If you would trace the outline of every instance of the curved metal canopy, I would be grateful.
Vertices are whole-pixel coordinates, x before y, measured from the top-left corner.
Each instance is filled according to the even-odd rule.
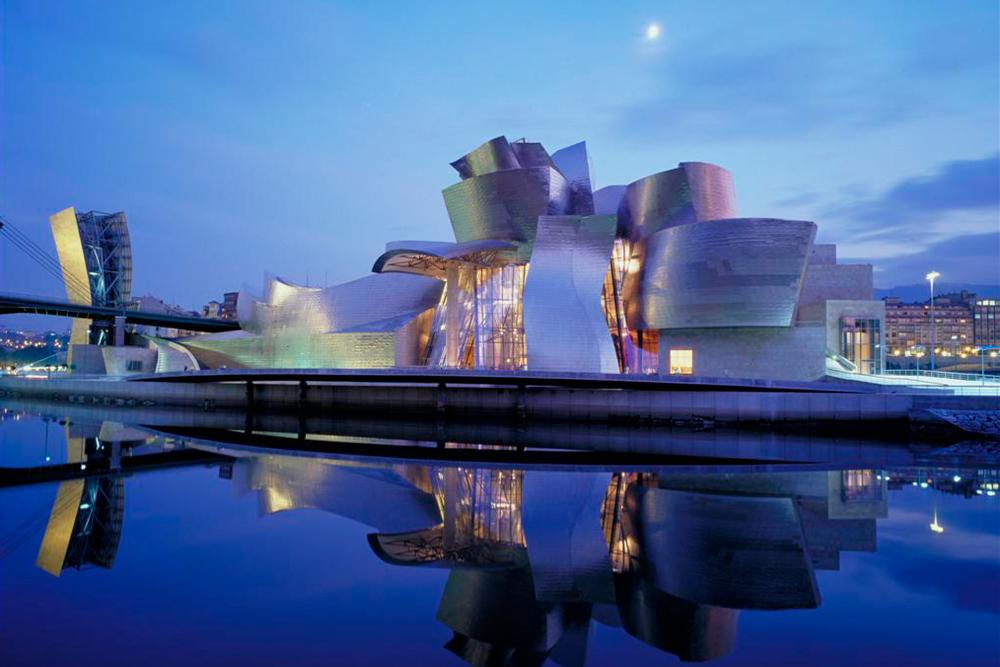
[[[518,245],[513,242],[498,240],[478,240],[458,243],[423,241],[400,241],[387,244],[387,249],[374,263],[372,271],[376,273],[398,272],[411,273],[444,279],[448,263],[464,263],[483,267],[498,266],[515,261]]]

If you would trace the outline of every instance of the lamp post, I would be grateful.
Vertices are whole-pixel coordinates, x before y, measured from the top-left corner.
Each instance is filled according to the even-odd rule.
[[[987,350],[996,350],[1000,349],[1000,346],[984,345],[986,346],[980,346],[979,350],[981,359],[981,381],[985,383],[985,355]],[[995,352],[991,352],[991,357],[997,353]]]
[[[935,323],[934,300],[934,280],[940,276],[939,272],[933,270],[924,277],[930,282],[930,370],[935,371]]]

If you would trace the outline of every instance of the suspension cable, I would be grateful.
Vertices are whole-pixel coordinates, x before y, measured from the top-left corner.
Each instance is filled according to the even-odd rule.
[[[40,265],[50,269],[50,273],[54,270],[61,276],[62,268],[58,261],[36,244],[22,232],[3,220],[4,224],[0,231],[5,233],[8,238],[31,257]],[[86,287],[80,280],[73,276],[66,276],[72,287],[79,291]]]
[[[60,263],[26,235],[0,215],[0,233],[44,270],[57,279],[62,281],[66,287],[67,293],[80,299],[89,301],[90,291],[89,287],[73,275],[63,273]]]

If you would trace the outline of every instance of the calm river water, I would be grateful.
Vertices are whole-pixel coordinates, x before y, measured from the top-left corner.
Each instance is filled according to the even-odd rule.
[[[5,466],[0,506],[0,665],[398,665],[670,665],[682,660],[731,665],[1000,665],[1000,473],[996,447],[972,444],[957,448],[892,446],[883,464],[862,453],[816,460],[816,444],[783,443],[784,460],[747,459],[578,462],[571,458],[542,463],[490,446],[469,449],[468,462],[450,445],[425,447],[428,455],[397,457],[383,445],[381,457],[317,453],[318,444],[352,441],[334,435],[318,436],[304,452],[289,433],[284,447],[257,448],[226,430],[188,437],[82,417],[39,417],[5,410],[0,427],[0,465]],[[856,443],[858,453],[879,446]]]

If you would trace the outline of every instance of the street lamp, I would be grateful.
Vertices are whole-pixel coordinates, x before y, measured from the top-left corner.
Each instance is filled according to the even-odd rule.
[[[932,270],[924,277],[930,282],[930,371],[935,370],[935,324],[934,301],[934,280],[939,277],[940,273]]]
[[[981,380],[985,383],[985,354],[987,350],[992,350],[990,353],[991,358],[995,358],[997,354],[995,350],[1000,349],[1000,346],[983,345],[985,346],[980,346],[979,351],[981,359]]]

